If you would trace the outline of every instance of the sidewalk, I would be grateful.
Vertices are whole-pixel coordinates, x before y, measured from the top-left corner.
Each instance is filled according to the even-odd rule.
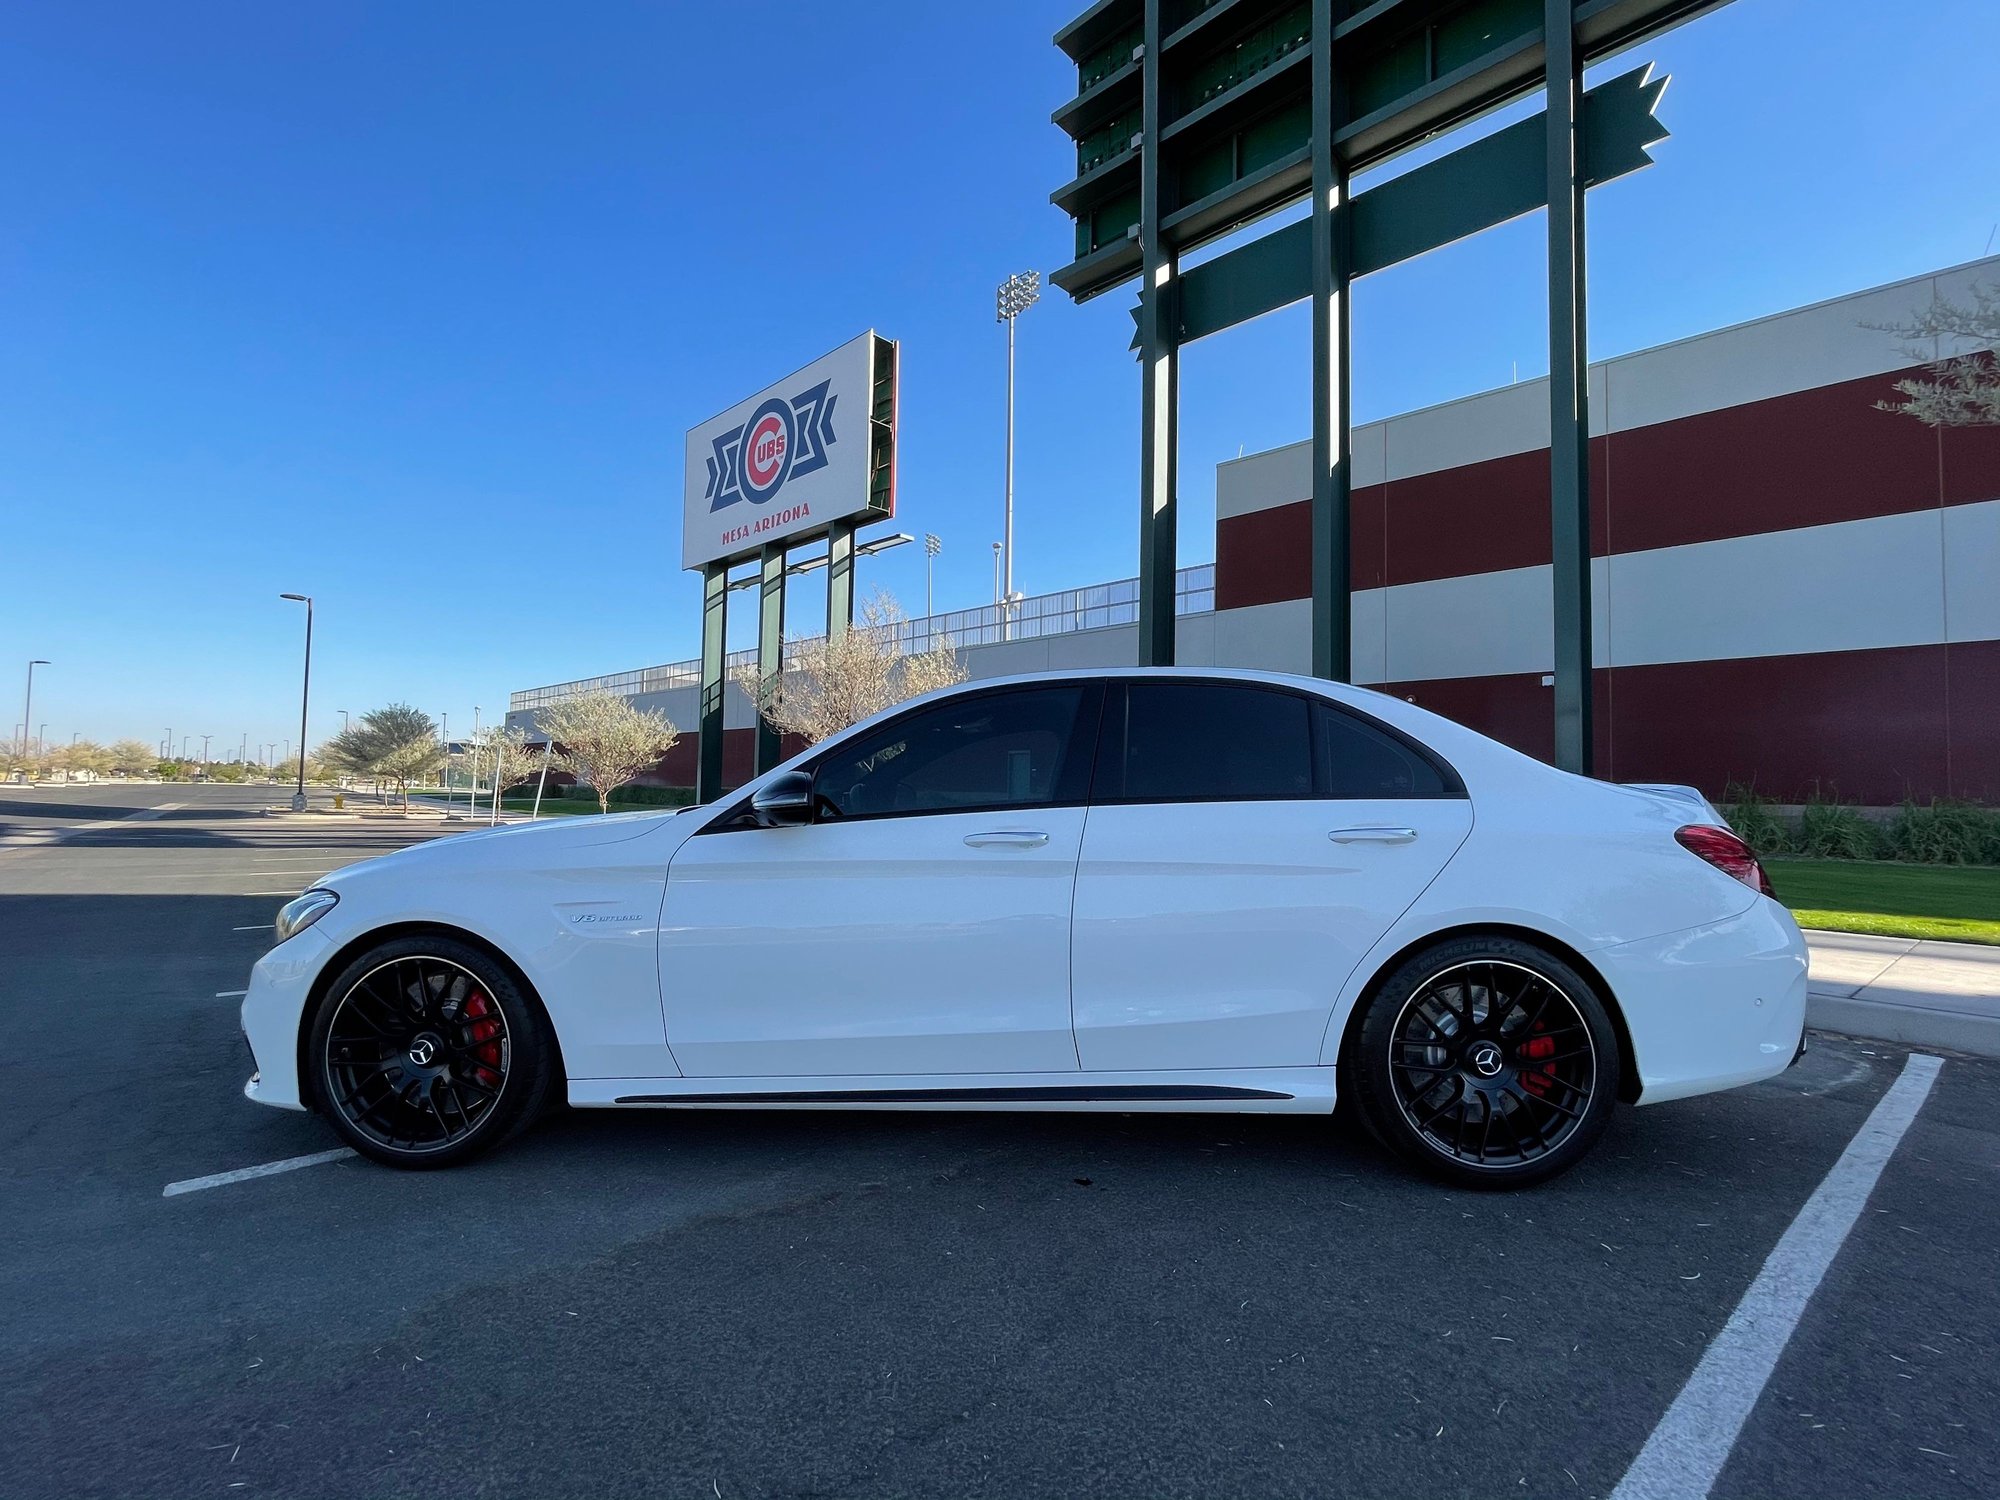
[[[1806,931],[1810,952],[1808,1023],[1812,1027],[1909,1044],[1940,1047],[1990,1057],[2000,1057],[2000,947],[1813,931]]]

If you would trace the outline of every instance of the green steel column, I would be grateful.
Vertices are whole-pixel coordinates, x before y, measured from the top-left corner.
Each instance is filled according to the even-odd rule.
[[[725,685],[723,675],[726,633],[727,588],[727,565],[716,561],[703,568],[703,594],[701,674],[698,704],[698,727],[696,800],[703,805],[717,800],[722,794]]]
[[[1571,0],[1545,0],[1549,299],[1555,764],[1585,776],[1592,772],[1593,742],[1588,394],[1581,61],[1576,49]]]
[[[1177,560],[1177,472],[1178,381],[1177,256],[1163,241],[1160,224],[1164,212],[1160,135],[1162,124],[1160,53],[1163,30],[1160,0],[1144,0],[1140,246],[1142,257],[1139,322],[1142,381],[1142,425],[1138,645],[1139,665],[1171,665],[1175,659]]]
[[[1313,382],[1312,387],[1312,672],[1320,677],[1346,682],[1352,676],[1350,553],[1351,539],[1350,343],[1351,233],[1347,175],[1334,147],[1334,131],[1346,116],[1344,89],[1333,57],[1334,0],[1313,0],[1310,68],[1312,179],[1311,205]]]
[[[761,698],[775,691],[782,666],[786,572],[785,548],[780,542],[764,546],[760,561],[758,657],[758,676]],[[773,768],[781,759],[781,735],[759,712],[756,727],[754,772],[760,774]]]
[[[840,640],[851,626],[854,615],[854,590],[855,522],[835,521],[830,528],[828,542],[827,618],[826,632],[829,641]]]

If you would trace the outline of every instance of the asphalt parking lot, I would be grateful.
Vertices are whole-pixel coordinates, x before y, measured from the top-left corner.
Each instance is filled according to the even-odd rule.
[[[140,787],[0,793],[0,1317],[0,1492],[10,1496],[351,1495],[1023,1496],[1656,1495],[1709,1492],[1722,1497],[2000,1494],[1999,1064],[1826,1036],[1780,1080],[1712,1098],[1620,1113],[1595,1155],[1571,1175],[1527,1194],[1479,1196],[1421,1183],[1334,1123],[1288,1118],[723,1113],[555,1114],[511,1149],[455,1173],[399,1174],[350,1158],[166,1196],[167,1186],[329,1150],[337,1143],[315,1120],[247,1105],[235,1000],[279,902],[326,868],[397,848],[415,829],[260,817],[270,789]]]

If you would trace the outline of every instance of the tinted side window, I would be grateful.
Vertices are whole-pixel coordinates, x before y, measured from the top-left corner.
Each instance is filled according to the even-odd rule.
[[[835,752],[816,768],[815,791],[821,818],[967,811],[1081,800],[1081,789],[1064,777],[1084,692],[1075,686],[965,696],[900,718],[876,733]]]
[[[1402,798],[1434,798],[1458,795],[1431,761],[1391,735],[1354,716],[1320,704],[1316,709],[1322,795],[1334,798],[1365,799]]]
[[[1126,687],[1121,710],[1115,696],[1106,706],[1119,719],[1105,739],[1115,770],[1097,795],[1129,801],[1270,800],[1313,796],[1313,763],[1309,703],[1292,694],[1229,684],[1193,682],[1133,682]]]

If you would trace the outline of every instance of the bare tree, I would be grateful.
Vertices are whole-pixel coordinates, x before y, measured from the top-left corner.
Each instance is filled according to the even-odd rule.
[[[1900,338],[1909,357],[1926,365],[1927,373],[1896,381],[1902,400],[1878,402],[1879,409],[1911,416],[1934,427],[2000,426],[2000,362],[1996,362],[1996,349],[2000,349],[2000,289],[1975,285],[1969,303],[1956,303],[1934,295],[1931,305],[1903,324],[1869,325]]]
[[[537,767],[541,758],[540,750],[529,751],[526,733],[521,729],[502,724],[485,726],[472,737],[472,764],[474,775],[475,801],[478,775],[484,773],[490,776],[496,818],[500,797],[507,788],[527,779]]]
[[[879,590],[863,603],[858,621],[836,641],[823,637],[787,643],[783,669],[767,692],[753,663],[740,668],[736,678],[771,727],[814,744],[899,702],[964,681],[966,673],[949,640],[940,637],[920,653],[905,652],[900,639],[905,616],[892,597]]]
[[[651,768],[679,739],[677,728],[660,713],[638,711],[626,698],[598,690],[559,701],[539,715],[541,730],[559,747],[553,761],[593,788],[598,796],[601,812],[607,813],[611,792]]]

